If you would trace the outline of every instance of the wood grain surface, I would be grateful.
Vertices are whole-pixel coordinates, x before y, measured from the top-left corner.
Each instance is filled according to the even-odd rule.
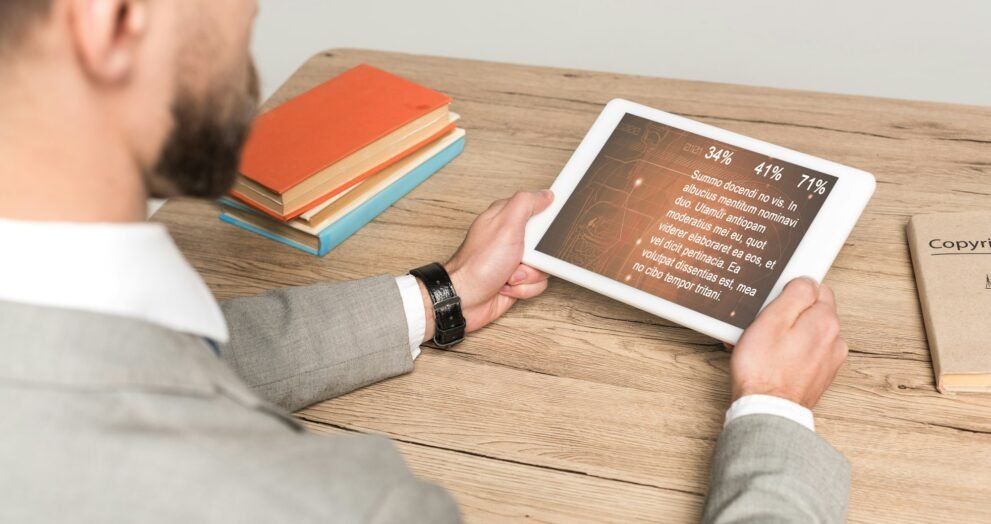
[[[621,97],[875,173],[878,192],[826,279],[836,292],[850,358],[815,412],[819,434],[846,455],[854,466],[850,522],[987,522],[991,517],[991,396],[938,394],[936,390],[904,232],[908,217],[918,213],[974,211],[991,206],[991,109],[674,80],[354,50],[332,50],[313,57],[269,102],[270,107],[359,63],[370,63],[452,95],[468,137],[467,152],[324,258],[313,257],[221,223],[213,203],[171,200],[155,218],[168,225],[176,241],[219,298],[256,294],[270,288],[404,272],[413,267],[451,255],[473,220],[492,200],[549,186],[607,101]],[[394,439],[416,472],[451,489],[469,522],[528,520],[539,522],[697,522],[706,488],[711,455],[728,401],[728,354],[712,339],[556,279],[544,295],[517,308],[449,353],[425,349],[412,373],[310,408],[297,414],[315,431],[381,433]]]

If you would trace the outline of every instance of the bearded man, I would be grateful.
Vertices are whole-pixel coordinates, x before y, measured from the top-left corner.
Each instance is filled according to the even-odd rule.
[[[473,224],[462,246],[447,263],[425,266],[413,276],[389,276],[282,290],[218,304],[160,225],[145,222],[147,197],[218,197],[230,188],[243,144],[258,103],[258,81],[248,52],[254,0],[0,0],[0,371],[0,406],[5,416],[0,438],[0,522],[309,522],[457,522],[458,506],[443,489],[413,477],[389,441],[371,436],[323,437],[306,433],[289,412],[412,370],[422,342],[449,343],[496,320],[517,300],[534,298],[547,287],[547,275],[521,264],[525,224],[553,200],[550,192],[526,193],[495,203]],[[770,519],[841,520],[845,514],[850,466],[813,431],[811,410],[846,356],[830,290],[809,280],[794,281],[745,334],[732,357],[733,404],[716,455],[704,520],[715,522]],[[456,309],[461,331],[435,328],[439,313],[431,296],[439,284]]]

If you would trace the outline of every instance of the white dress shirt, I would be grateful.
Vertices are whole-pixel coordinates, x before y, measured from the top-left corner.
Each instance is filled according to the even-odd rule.
[[[205,338],[222,345],[229,340],[228,329],[221,310],[207,286],[178,250],[164,226],[153,223],[114,224],[88,224],[16,221],[0,219],[0,240],[6,248],[0,259],[0,300],[42,306],[79,310],[134,318]],[[737,400],[726,413],[726,424],[740,417],[755,414],[772,414],[792,420],[814,431],[812,411],[790,401],[766,395],[752,395]],[[396,279],[406,315],[410,350],[414,360],[419,354],[426,326],[422,295],[415,277],[407,275]]]
[[[0,259],[0,300],[36,305],[94,312],[138,319],[209,339],[221,345],[228,341],[228,329],[222,312],[209,289],[176,247],[164,226],[155,223],[93,224],[10,221],[0,218],[0,241],[6,247]]]
[[[416,278],[410,274],[395,278],[402,298],[408,326],[408,334],[412,355],[415,360],[420,354],[420,346],[425,335],[426,325],[425,314],[422,295]]]

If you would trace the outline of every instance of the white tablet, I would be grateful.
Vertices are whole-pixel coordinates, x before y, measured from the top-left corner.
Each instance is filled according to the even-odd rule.
[[[631,102],[616,99],[608,104],[551,188],[557,197],[550,208],[531,219],[526,231],[525,264],[726,342],[735,343],[761,310],[793,277],[823,278],[874,192],[875,180],[871,174]]]

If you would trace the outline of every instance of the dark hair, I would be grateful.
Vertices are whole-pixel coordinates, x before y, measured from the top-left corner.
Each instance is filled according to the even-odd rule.
[[[35,23],[46,18],[50,11],[54,0],[0,0],[0,51],[16,46],[25,38],[28,32]]]

